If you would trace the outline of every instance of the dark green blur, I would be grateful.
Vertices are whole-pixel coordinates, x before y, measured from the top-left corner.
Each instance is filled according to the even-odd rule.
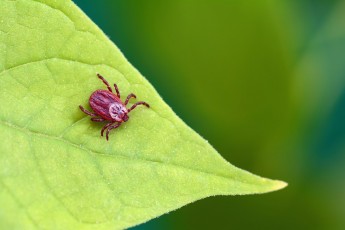
[[[345,1],[329,0],[264,0],[260,1],[250,0],[185,0],[163,1],[156,0],[140,1],[128,0],[124,1],[112,0],[95,1],[75,0],[76,4],[84,10],[118,46],[130,62],[151,82],[163,98],[185,122],[210,142],[232,164],[262,176],[288,181],[289,186],[281,191],[263,195],[232,197],[214,197],[202,200],[140,226],[135,229],[344,229],[345,223],[345,43]]]

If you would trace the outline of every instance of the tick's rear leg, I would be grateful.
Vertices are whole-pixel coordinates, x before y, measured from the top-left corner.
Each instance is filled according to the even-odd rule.
[[[132,105],[132,106],[129,110],[128,108],[128,112],[132,111],[133,110],[139,105],[144,105],[149,108],[150,108],[150,105],[145,102],[141,101],[139,102],[138,102]]]
[[[79,107],[81,110],[83,112],[88,115],[92,117],[96,117],[97,115],[93,113],[92,113],[84,108],[80,105]]]
[[[126,99],[124,104],[127,105],[130,99],[132,98],[136,98],[136,95],[132,93],[128,95]]]
[[[102,129],[101,132],[101,136],[103,136],[104,131],[110,126],[114,123],[110,123],[106,124]]]
[[[113,129],[119,128],[118,127],[122,124],[120,123],[116,123],[118,124],[114,124],[108,127],[106,134],[106,138],[108,142],[109,138],[109,136],[108,136],[110,131]]]
[[[102,118],[97,118],[93,117],[92,119],[91,117],[91,121],[96,122],[102,122],[106,120]]]
[[[110,92],[112,92],[112,90],[109,84],[104,78],[105,77],[103,77],[99,74],[97,74],[98,78],[102,80],[104,84],[105,84]]]

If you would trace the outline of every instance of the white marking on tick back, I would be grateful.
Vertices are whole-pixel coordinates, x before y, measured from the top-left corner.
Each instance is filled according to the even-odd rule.
[[[109,113],[112,118],[117,121],[122,121],[122,116],[123,118],[124,114],[128,113],[126,107],[125,108],[122,104],[118,103],[112,103],[109,107]]]

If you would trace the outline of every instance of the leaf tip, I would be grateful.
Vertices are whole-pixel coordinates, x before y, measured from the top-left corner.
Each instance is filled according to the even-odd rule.
[[[283,181],[276,180],[273,186],[271,191],[275,191],[283,189],[288,186],[288,183],[287,183]]]

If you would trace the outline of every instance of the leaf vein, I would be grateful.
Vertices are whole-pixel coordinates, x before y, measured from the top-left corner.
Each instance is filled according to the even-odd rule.
[[[63,142],[74,147],[90,153],[96,155],[108,157],[116,157],[129,158],[128,156],[120,154],[115,155],[105,154],[82,146],[72,142],[71,141],[64,138],[60,138],[60,137],[34,131],[28,128],[24,128],[12,123],[2,120],[0,120],[0,123],[9,127],[20,131],[26,133],[30,133],[34,135],[46,138],[52,139]],[[163,164],[182,169],[187,170],[194,171],[199,173],[203,173],[209,175],[222,178],[228,180],[234,180],[226,175],[224,175],[217,173],[202,171],[197,169],[179,165],[172,163],[162,162],[162,161],[145,158],[130,158],[130,160],[142,161],[154,164]],[[236,181],[239,183],[248,184],[244,181]]]
[[[9,71],[11,71],[21,67],[30,65],[37,64],[47,61],[61,61],[70,62],[92,66],[105,66],[114,70],[117,72],[128,82],[123,73],[122,73],[116,68],[110,65],[102,63],[89,63],[78,60],[64,59],[66,58],[56,57],[52,57],[50,58],[46,58],[38,60],[22,63],[8,68],[3,70],[4,71],[0,72],[0,76],[8,72]]]
[[[3,181],[0,176],[0,183],[5,190],[9,193],[12,198],[17,204],[19,208],[24,210],[24,212],[28,218],[33,224],[36,228],[36,229],[40,229],[37,222],[36,222],[26,208],[20,201],[13,192]]]
[[[90,31],[86,30],[81,30],[76,27],[75,23],[66,13],[61,10],[57,8],[55,8],[50,5],[44,3],[40,1],[34,0],[29,0],[32,2],[36,2],[36,3],[41,5],[47,8],[55,11],[60,13],[62,15],[70,22],[71,22],[75,30],[81,32],[88,33],[96,37],[98,37],[95,34]]]
[[[32,153],[34,160],[35,163],[38,169],[38,171],[41,177],[44,184],[52,195],[58,202],[63,207],[64,207],[68,214],[78,222],[85,224],[96,224],[96,222],[91,222],[85,221],[80,219],[75,215],[73,213],[64,203],[60,198],[54,191],[52,187],[50,186],[48,181],[44,175],[43,170],[41,166],[38,161],[37,156],[36,156],[34,147],[32,145],[32,137],[29,135],[28,134],[29,140],[30,152]]]

